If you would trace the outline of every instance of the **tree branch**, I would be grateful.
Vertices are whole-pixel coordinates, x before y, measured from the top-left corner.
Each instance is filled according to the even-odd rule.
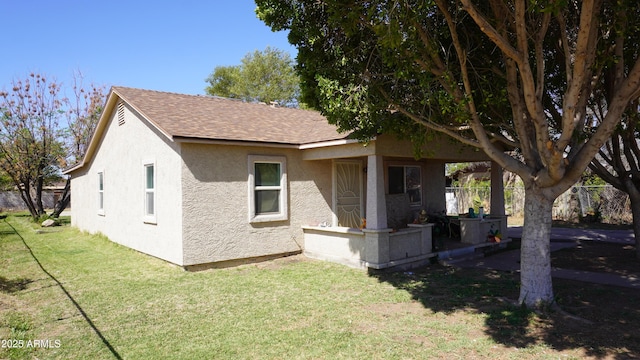
[[[505,55],[520,64],[523,62],[526,55],[521,53],[515,48],[503,37],[497,31],[475,7],[470,0],[460,0],[462,7],[474,20],[484,34],[488,36],[491,41],[498,46]]]
[[[571,75],[571,81],[568,81],[567,88],[563,101],[563,116],[562,133],[557,142],[557,147],[564,150],[570,142],[576,128],[585,116],[586,96],[591,91],[585,91],[585,87],[590,90],[591,78],[591,70],[595,57],[589,55],[595,46],[597,35],[599,17],[597,16],[601,4],[601,0],[584,0],[580,12],[580,23],[577,38],[575,52],[565,54],[568,60],[574,59],[573,66],[566,69],[567,73]]]

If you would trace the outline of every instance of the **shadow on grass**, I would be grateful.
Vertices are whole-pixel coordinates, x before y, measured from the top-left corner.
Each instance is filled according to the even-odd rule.
[[[60,224],[63,225],[70,225],[71,223],[71,217],[69,216],[60,216],[58,219]]]
[[[17,292],[26,289],[28,284],[29,284],[33,281],[29,279],[17,279],[11,280],[4,277],[0,275],[0,292],[9,294]]]
[[[5,221],[8,226],[12,228],[13,232],[12,233],[18,236],[34,260],[43,272],[57,284],[57,285],[69,299],[80,313],[88,324],[116,359],[122,359],[122,358],[89,317],[80,305],[67,290],[62,283],[44,268],[44,267],[20,233],[10,223]]]
[[[438,265],[433,265],[417,271],[392,273],[370,273],[379,280],[406,291],[426,308],[446,314],[458,311],[471,311],[485,315],[485,332],[497,342],[509,347],[523,348],[537,344],[544,344],[559,351],[581,349],[590,356],[620,359],[636,358],[640,353],[640,336],[637,331],[637,325],[640,321],[640,308],[628,304],[640,304],[640,291],[636,290],[594,285],[568,281],[554,281],[558,304],[564,311],[549,310],[536,313],[514,304],[519,294],[519,274],[478,269],[460,269]],[[625,305],[620,304],[620,297],[626,298]]]

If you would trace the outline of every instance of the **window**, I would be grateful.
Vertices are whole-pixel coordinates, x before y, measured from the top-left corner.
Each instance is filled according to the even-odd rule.
[[[156,223],[156,211],[155,206],[156,202],[155,195],[156,182],[155,169],[155,163],[145,163],[144,168],[145,173],[144,178],[145,178],[144,195],[144,221],[150,223]]]
[[[421,170],[420,166],[389,166],[388,171],[388,178],[389,194],[397,194],[408,193],[411,205],[419,205],[422,203],[421,190]]]
[[[104,172],[102,171],[98,173],[98,214],[100,215],[104,215]]]
[[[281,156],[265,156],[251,155],[249,158],[249,222],[281,221],[288,219],[287,198],[286,158]]]

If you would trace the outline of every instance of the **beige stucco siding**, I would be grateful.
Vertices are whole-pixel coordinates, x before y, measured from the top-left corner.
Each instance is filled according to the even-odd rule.
[[[438,160],[428,160],[424,162],[423,173],[423,208],[429,213],[437,213],[442,211],[446,212],[446,205],[445,192],[446,188],[445,167],[445,162]]]
[[[266,256],[301,251],[304,245],[302,226],[331,220],[331,160],[303,161],[300,151],[295,149],[213,145],[209,144],[182,144],[183,166],[182,201],[184,208],[183,216],[184,236],[184,265],[190,265]],[[249,155],[269,155],[286,157],[288,185],[288,220],[259,223],[249,223],[248,159]]]
[[[172,142],[156,130],[129,108],[125,108],[125,124],[119,125],[116,111],[114,111],[91,162],[79,170],[72,173],[71,195],[72,207],[72,224],[83,230],[93,233],[102,233],[113,241],[159,258],[182,265],[182,244],[181,187],[179,145]],[[150,161],[155,163],[156,189],[156,224],[144,223],[144,207],[145,185],[144,164]],[[104,214],[98,213],[98,172],[104,172]]]

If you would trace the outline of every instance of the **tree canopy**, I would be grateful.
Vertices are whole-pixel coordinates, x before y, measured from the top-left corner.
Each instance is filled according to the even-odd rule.
[[[492,0],[372,1],[256,0],[258,16],[275,30],[289,30],[289,41],[298,48],[297,69],[301,77],[302,101],[321,110],[331,122],[365,139],[384,132],[406,136],[419,143],[435,132],[445,134],[463,143],[482,149],[492,160],[521,177],[525,187],[525,219],[521,250],[522,256],[520,302],[530,306],[553,302],[549,248],[552,202],[576,181],[619,123],[623,113],[640,94],[639,38],[635,35],[640,25],[640,4],[634,1],[573,0],[561,1],[529,0]],[[604,116],[597,120],[588,112],[588,104],[593,101],[607,104]],[[602,88],[611,86],[606,102]]]
[[[276,102],[283,105],[291,106],[298,104],[299,86],[299,79],[294,70],[292,60],[289,54],[277,49],[268,47],[263,51],[257,51],[248,54],[241,60],[241,64],[236,66],[217,66],[212,73],[205,81],[209,84],[204,91],[211,95],[240,99],[251,102],[260,102],[269,103]]]
[[[84,84],[82,74],[76,73],[74,77],[72,89],[73,95],[71,98],[65,98],[65,103],[67,126],[61,130],[62,134],[61,141],[65,149],[64,156],[59,159],[59,166],[64,168],[77,163],[82,160],[87,150],[103,110],[105,99],[105,87],[92,84],[88,85]],[[51,217],[58,217],[68,205],[70,201],[70,191],[71,179],[68,177],[61,197],[51,213]]]

